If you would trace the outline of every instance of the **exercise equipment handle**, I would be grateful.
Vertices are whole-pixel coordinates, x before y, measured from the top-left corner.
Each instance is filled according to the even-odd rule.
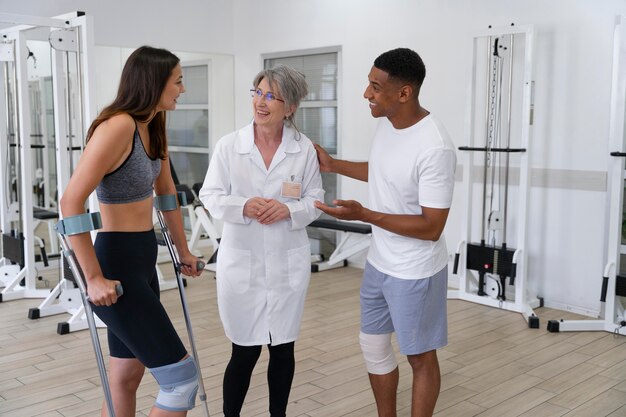
[[[604,276],[603,279],[600,302],[606,302],[606,297],[608,289],[609,278],[608,276]]]

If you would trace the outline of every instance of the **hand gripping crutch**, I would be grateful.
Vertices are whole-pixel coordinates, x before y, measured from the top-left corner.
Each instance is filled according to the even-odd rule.
[[[188,336],[193,355],[198,369],[199,396],[204,405],[205,416],[209,417],[209,413],[206,392],[204,386],[199,359],[196,348],[186,296],[183,279],[180,272],[182,264],[180,262],[166,223],[162,214],[163,211],[172,211],[178,209],[178,203],[176,195],[163,195],[154,197],[154,207],[155,207],[162,234],[172,260],[183,310]],[[177,193],[182,205],[186,205],[186,197],[184,193]],[[205,265],[203,261],[198,261],[196,267],[199,270],[203,270]]]
[[[96,357],[102,385],[104,392],[107,405],[108,411],[110,417],[115,417],[115,413],[112,398],[101,347],[97,331],[97,327],[87,292],[86,282],[74,252],[70,247],[66,236],[89,232],[101,228],[102,224],[100,214],[96,213],[89,213],[68,217],[59,221],[56,225],[55,229],[59,235],[63,255],[68,263],[80,291],[87,321]],[[116,284],[116,292],[119,297],[124,293],[121,284]]]

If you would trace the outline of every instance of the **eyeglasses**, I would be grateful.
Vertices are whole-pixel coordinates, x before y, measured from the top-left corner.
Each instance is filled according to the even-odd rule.
[[[250,89],[250,91],[251,97],[255,98],[259,98],[265,97],[265,100],[268,102],[275,100],[282,102],[284,102],[285,101],[281,99],[277,97],[276,97],[274,93],[270,92],[262,93],[264,92],[260,89]]]

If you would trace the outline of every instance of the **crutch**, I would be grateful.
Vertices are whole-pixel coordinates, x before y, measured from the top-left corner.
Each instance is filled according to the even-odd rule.
[[[115,413],[104,361],[93,312],[87,292],[86,282],[75,255],[69,244],[67,236],[93,231],[101,228],[102,224],[100,214],[97,212],[71,216],[61,220],[56,224],[55,229],[59,235],[63,255],[68,263],[77,284],[79,288],[97,361],[100,377],[106,400],[108,411],[110,417],[115,417]],[[116,284],[116,292],[119,297],[124,293],[121,284]]]
[[[183,279],[180,272],[181,265],[167,226],[162,214],[163,211],[172,211],[178,208],[178,201],[175,195],[154,196],[154,204],[163,237],[171,257],[177,282],[189,340],[192,351],[198,370],[199,396],[204,405],[205,416],[210,417],[209,413],[206,392],[204,386],[199,359],[196,348],[186,296]],[[186,196],[183,192],[177,193],[182,205],[186,205]],[[198,261],[196,267],[199,270],[203,270],[205,265],[203,261]]]

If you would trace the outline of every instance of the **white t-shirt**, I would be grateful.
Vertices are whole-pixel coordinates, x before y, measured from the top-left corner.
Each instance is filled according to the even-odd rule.
[[[395,129],[387,118],[382,118],[378,125],[370,152],[368,177],[370,208],[375,211],[391,214],[422,214],[422,207],[445,209],[451,207],[456,161],[454,146],[448,134],[440,123],[433,116],[428,115],[413,126],[403,129]],[[375,268],[384,273],[398,278],[409,279],[421,279],[430,277],[441,270],[448,263],[448,252],[443,234],[437,242],[403,236],[372,225],[372,241],[367,259]]]

